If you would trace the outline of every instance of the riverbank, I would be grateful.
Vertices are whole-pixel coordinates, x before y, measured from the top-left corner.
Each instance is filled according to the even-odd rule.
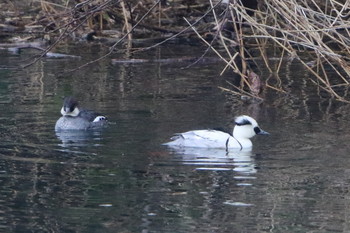
[[[198,43],[204,44],[217,55],[226,66],[222,72],[229,70],[241,77],[241,83],[237,89],[231,90],[232,94],[240,94],[258,98],[264,87],[271,88],[279,92],[287,92],[285,87],[279,85],[280,79],[278,75],[283,61],[287,60],[300,62],[310,73],[310,80],[319,88],[340,101],[349,102],[346,98],[350,74],[349,56],[350,52],[349,31],[349,11],[346,1],[327,0],[323,1],[303,1],[291,0],[282,2],[277,0],[263,1],[254,0],[244,1],[244,6],[234,1],[194,0],[189,1],[177,0],[167,0],[121,1],[103,0],[70,2],[57,0],[52,2],[41,1],[1,3],[0,7],[4,9],[1,18],[3,23],[0,28],[2,42],[11,43],[39,41],[44,49],[42,55],[54,49],[57,45],[71,41],[85,41],[103,44],[111,48],[106,56],[113,54],[117,46],[123,46],[130,50],[134,49],[134,43],[141,40],[153,45],[146,49],[153,48],[174,39],[180,39],[184,42],[196,39]],[[271,82],[259,76],[259,70],[255,69],[252,61],[257,58],[263,59],[267,69],[277,77]],[[205,50],[203,56],[207,55]]]

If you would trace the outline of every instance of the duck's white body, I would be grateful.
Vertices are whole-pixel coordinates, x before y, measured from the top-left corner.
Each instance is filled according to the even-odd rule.
[[[165,145],[173,147],[182,147],[205,148],[226,148],[224,149],[232,148],[243,149],[252,147],[252,143],[250,139],[257,134],[268,134],[268,133],[260,129],[256,121],[252,118],[243,114],[235,119],[235,125],[232,136],[228,133],[222,131],[216,130],[198,130],[190,131],[178,134],[170,139],[174,140],[164,144]]]
[[[252,147],[252,142],[248,139],[242,139],[239,141],[235,138],[229,134],[221,131],[215,130],[193,130],[195,131],[190,131],[179,134],[171,138],[173,141],[164,144],[164,145],[173,146],[185,147],[204,148],[248,148]]]

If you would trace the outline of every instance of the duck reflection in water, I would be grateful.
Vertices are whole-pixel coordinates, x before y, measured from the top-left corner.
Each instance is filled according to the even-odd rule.
[[[102,132],[97,130],[91,131],[82,131],[76,130],[74,131],[56,131],[56,135],[57,137],[61,142],[62,143],[58,145],[65,148],[67,148],[71,147],[78,148],[95,147],[100,145],[99,141],[101,141]]]
[[[224,150],[220,149],[194,148],[188,148],[172,148],[172,152],[174,155],[175,159],[179,159],[182,164],[187,165],[195,166],[197,171],[198,170],[229,171],[232,170],[241,174],[242,175],[248,175],[256,173],[256,167],[254,158],[252,153],[250,149],[242,150],[231,150],[229,153]]]

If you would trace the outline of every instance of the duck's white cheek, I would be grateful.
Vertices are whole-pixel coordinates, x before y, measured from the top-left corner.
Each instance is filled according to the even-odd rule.
[[[63,116],[67,114],[65,110],[64,111],[64,107],[62,107],[60,112]]]

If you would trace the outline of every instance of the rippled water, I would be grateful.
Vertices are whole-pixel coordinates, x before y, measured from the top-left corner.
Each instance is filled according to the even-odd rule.
[[[349,152],[349,106],[332,100],[315,91],[298,64],[286,64],[280,79],[287,84],[289,95],[269,90],[264,91],[265,102],[242,102],[240,98],[224,94],[216,87],[227,85],[223,78],[234,79],[228,71],[222,78],[218,76],[224,66],[219,63],[201,64],[184,69],[189,64],[161,64],[157,63],[112,65],[108,59],[76,72],[62,74],[62,70],[72,68],[102,53],[97,46],[83,48],[69,47],[61,50],[83,56],[81,60],[59,59],[46,59],[24,70],[9,69],[29,58],[30,54],[15,55],[2,51],[0,75],[1,140],[0,145],[0,231],[7,232],[346,232],[350,231],[348,208],[350,173]],[[253,151],[188,150],[173,150],[162,146],[174,133],[194,129],[217,127],[233,127],[229,123],[233,117],[243,113],[257,118],[262,128],[272,134],[268,137],[258,136],[254,139]],[[80,99],[83,106],[94,109],[107,115],[111,123],[106,130],[94,132],[83,132],[67,134],[54,132],[54,125],[59,116],[62,99],[66,95],[73,95]],[[189,55],[188,51],[201,55],[203,48],[176,45],[159,49],[142,56],[163,58]]]

